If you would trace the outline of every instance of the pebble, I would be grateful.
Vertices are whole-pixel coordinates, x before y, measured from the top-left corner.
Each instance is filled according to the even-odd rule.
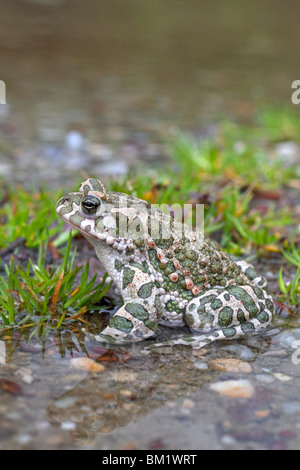
[[[115,378],[116,382],[123,383],[129,382],[133,382],[137,380],[138,376],[138,374],[132,371],[126,370],[117,370],[115,373]]]
[[[200,362],[196,362],[194,363],[194,367],[195,367],[200,370],[206,370],[208,369],[208,365],[206,363],[202,362],[198,361]]]
[[[27,384],[31,384],[34,380],[33,374],[32,370],[28,368],[23,367],[19,369],[15,372],[16,377],[17,376],[20,377],[20,378],[23,382]]]
[[[120,390],[120,395],[121,395],[127,398],[132,398],[134,395],[133,391],[126,389],[122,390]]]
[[[89,358],[85,357],[81,357],[77,358],[74,358],[70,359],[71,366],[77,369],[81,370],[85,370],[91,372],[102,372],[105,370],[105,366],[104,366]]]
[[[272,375],[268,374],[258,374],[255,376],[258,381],[262,383],[271,383],[275,381],[275,379]]]
[[[20,434],[16,436],[16,438],[17,442],[21,445],[25,445],[29,443],[30,443],[30,442],[32,438],[29,434]]]
[[[255,389],[251,383],[248,380],[241,379],[237,380],[229,380],[212,383],[209,388],[213,390],[224,396],[232,398],[251,398],[254,394]]]
[[[66,408],[74,406],[75,404],[79,399],[77,396],[65,396],[55,401],[55,407],[61,409],[66,409]]]
[[[300,404],[296,402],[284,402],[281,404],[284,414],[289,415],[293,415],[298,412],[300,408]]]
[[[228,446],[235,445],[237,441],[236,440],[233,436],[227,435],[223,435],[220,440],[220,442],[224,445]]]
[[[295,328],[291,330],[289,330],[283,331],[283,332],[273,337],[273,342],[280,345],[283,348],[285,348],[289,350],[294,350],[296,345],[292,346],[295,342],[300,340],[300,328]]]
[[[254,413],[256,417],[261,418],[267,418],[265,417],[269,416],[270,412],[269,410],[263,409],[261,410],[256,410]]]
[[[261,356],[266,357],[270,356],[271,357],[276,357],[280,358],[281,357],[285,357],[289,354],[286,350],[282,349],[278,350],[272,350],[268,351],[261,355]]]
[[[66,421],[61,424],[61,429],[66,430],[72,430],[76,429],[76,424],[70,421]]]
[[[68,132],[65,137],[65,141],[66,147],[70,150],[74,150],[81,149],[84,145],[84,141],[83,137],[81,133],[75,130],[72,130]]]
[[[246,346],[239,344],[237,345],[227,345],[222,347],[221,349],[237,356],[240,360],[248,362],[253,360],[255,359],[255,355],[251,349]]]
[[[201,349],[193,349],[192,353],[194,355],[192,356],[200,357],[206,355],[209,351],[210,350],[203,348],[199,348]]]
[[[195,404],[191,399],[186,399],[183,401],[182,408],[186,409],[190,409],[194,408]]]
[[[299,154],[299,148],[297,144],[295,142],[291,141],[286,141],[288,142],[281,142],[276,145],[275,148],[277,155],[285,159]]]
[[[235,358],[218,358],[220,359],[215,359],[210,362],[211,366],[216,370],[222,371],[226,371],[236,373],[249,373],[253,370],[252,369],[251,365],[248,363]]]
[[[283,382],[286,382],[292,380],[292,377],[289,376],[281,373],[273,373],[274,377]]]

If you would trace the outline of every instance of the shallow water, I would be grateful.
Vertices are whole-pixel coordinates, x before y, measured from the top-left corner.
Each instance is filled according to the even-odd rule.
[[[0,3],[1,28],[0,37],[1,80],[6,82],[7,105],[0,105],[0,176],[26,185],[45,183],[70,189],[77,179],[91,173],[100,177],[122,174],[129,168],[147,168],[164,163],[168,157],[164,143],[176,126],[200,135],[211,132],[211,123],[225,115],[248,121],[258,104],[281,104],[291,107],[291,82],[298,78],[299,4],[296,0],[249,2],[192,0],[185,2],[170,0],[136,0],[82,1],[20,0]],[[31,341],[17,332],[7,332],[0,338],[0,449],[157,449],[290,449],[299,447],[299,368],[296,341],[300,340],[299,323],[296,318],[278,326],[264,335],[217,345],[198,355],[187,349],[176,349],[160,354],[144,355],[140,345],[108,351],[89,337],[65,330],[60,337],[50,335],[44,343],[33,335]],[[78,358],[88,356],[105,369],[90,372],[86,363],[78,362]],[[230,359],[220,371],[215,359]],[[229,380],[229,396],[225,396],[225,384],[215,385]]]
[[[300,427],[299,422],[300,404],[298,390],[300,371],[300,354],[292,344],[296,341],[300,344],[300,324],[287,331],[277,327],[265,334],[238,341],[226,342],[194,353],[190,348],[164,349],[164,353],[144,354],[142,345],[127,347],[114,347],[108,351],[100,344],[86,337],[82,344],[74,334],[64,339],[51,337],[42,345],[37,339],[30,342],[20,340],[17,348],[16,341],[6,339],[6,364],[2,353],[0,388],[0,449],[122,449],[126,450],[143,449],[157,450],[162,449],[290,449],[299,447]],[[94,371],[81,359],[88,356],[93,360]]]

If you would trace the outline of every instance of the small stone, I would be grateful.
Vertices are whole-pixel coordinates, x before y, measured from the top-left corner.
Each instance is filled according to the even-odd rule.
[[[263,357],[280,357],[285,357],[289,354],[288,351],[284,350],[285,349],[281,349],[279,350],[272,350],[268,351],[261,355]]]
[[[273,373],[274,377],[281,381],[286,382],[292,380],[292,377],[286,375],[281,373]]]
[[[73,358],[70,360],[71,366],[77,369],[84,370],[91,372],[102,372],[106,369],[105,368],[102,364],[100,364],[89,358],[85,357],[82,357],[78,358]]]
[[[131,382],[135,382],[137,378],[137,373],[134,372],[129,370],[119,370],[115,372],[115,380],[120,383]]]
[[[72,430],[76,429],[76,424],[70,421],[66,421],[61,424],[61,429],[68,430]]]
[[[235,445],[237,441],[236,440],[233,436],[227,435],[223,435],[220,440],[222,444],[227,446],[234,445]]]
[[[208,369],[208,365],[206,363],[202,362],[195,362],[194,364],[194,368],[195,367],[200,370],[206,370]]]
[[[199,357],[203,356],[207,354],[209,350],[204,348],[199,348],[201,349],[193,349],[192,353],[193,353],[194,356]]]
[[[64,396],[61,398],[56,400],[55,403],[55,407],[59,409],[65,409],[69,407],[71,407],[75,405],[78,400],[79,402],[79,397],[73,396]]]
[[[27,384],[31,384],[32,383],[34,379],[32,370],[28,368],[23,367],[19,369],[15,372],[16,377],[17,376],[19,376],[22,381]]]
[[[214,390],[224,396],[232,398],[251,398],[254,394],[254,388],[252,384],[247,380],[239,379],[241,380],[230,380],[217,382],[210,384],[210,389]]]
[[[232,345],[226,345],[222,347],[222,350],[226,351],[235,356],[239,359],[247,362],[251,361],[255,359],[255,355],[252,350],[248,347],[240,344],[235,345],[231,344]]]
[[[300,340],[300,328],[295,328],[290,330],[284,331],[281,333],[277,335],[273,336],[272,342],[275,344],[279,344],[282,348],[285,348],[289,350],[293,350],[296,348],[293,345],[295,341]]]
[[[25,445],[29,444],[32,439],[32,437],[28,434],[20,434],[16,436],[16,439],[20,445]]]
[[[66,147],[70,150],[77,150],[82,148],[84,144],[84,140],[82,135],[79,131],[75,130],[71,130],[66,134],[65,141]]]
[[[256,410],[254,414],[259,418],[264,418],[268,416],[269,416],[270,412],[269,410]]]
[[[120,395],[124,396],[125,397],[130,398],[134,396],[132,395],[134,395],[132,391],[127,389],[122,389],[124,390],[120,390]]]
[[[262,383],[271,383],[275,381],[275,379],[272,375],[268,374],[257,374],[256,377],[257,380]]]
[[[226,371],[236,373],[249,373],[253,370],[249,363],[241,361],[241,360],[233,358],[219,358],[221,359],[216,359],[211,361],[210,363],[215,370]]]
[[[183,401],[182,408],[187,409],[195,408],[194,407],[195,405],[194,401],[193,401],[189,399],[186,399]]]

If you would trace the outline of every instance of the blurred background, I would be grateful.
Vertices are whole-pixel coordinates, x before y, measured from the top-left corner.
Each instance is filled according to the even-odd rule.
[[[243,0],[114,0],[2,0],[0,4],[0,79],[6,83],[6,105],[0,105],[0,175],[23,184],[39,184],[44,181],[50,185],[70,187],[81,175],[91,174],[101,177],[121,175],[133,167],[151,168],[168,160],[165,142],[176,128],[193,133],[198,136],[212,132],[212,125],[220,119],[231,118],[245,122],[251,118],[257,106],[272,104],[295,108],[291,101],[291,83],[299,77],[299,29],[300,3],[296,0],[262,0],[258,2]]]

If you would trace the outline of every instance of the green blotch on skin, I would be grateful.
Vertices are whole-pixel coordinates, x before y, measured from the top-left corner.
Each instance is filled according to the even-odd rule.
[[[233,310],[229,307],[227,306],[222,309],[219,314],[219,318],[218,320],[220,325],[225,327],[230,325],[232,323],[233,317]]]
[[[253,318],[258,312],[258,308],[257,306],[251,297],[242,287],[238,287],[232,286],[233,287],[228,287],[228,292],[233,295],[236,299],[242,301],[243,304],[245,308],[249,313],[250,318]]]
[[[185,337],[184,336],[183,341],[187,342],[191,342],[195,340],[195,337],[191,336],[193,337]]]
[[[258,288],[260,287],[254,286],[252,288],[256,295],[259,299],[264,300],[264,295],[262,289]]]
[[[252,333],[255,331],[255,327],[252,322],[247,322],[243,324],[242,323],[241,328],[242,330],[245,334]]]
[[[135,302],[133,302],[126,304],[125,309],[128,312],[136,318],[142,321],[144,321],[148,319],[148,313],[147,311],[142,305]]]
[[[60,215],[64,215],[68,213],[72,212],[72,207],[70,204],[69,206],[65,206],[61,208],[59,212],[60,212]]]
[[[134,263],[130,263],[131,266],[134,267],[135,267],[141,270],[142,272],[147,273],[148,273],[148,270],[146,270],[145,266],[141,264],[133,262]]]
[[[219,309],[222,305],[222,303],[220,299],[216,299],[211,302],[211,306],[214,310]]]
[[[256,271],[251,267],[248,267],[245,272],[246,276],[251,280],[255,279],[258,275]]]
[[[152,281],[141,286],[137,293],[140,298],[147,298],[151,296],[153,286]]]
[[[125,267],[123,271],[123,277],[122,288],[125,289],[133,280],[135,273],[136,272],[127,267]]]
[[[82,188],[84,193],[88,193],[91,189],[89,185],[85,184],[87,185],[82,186],[84,187]]]
[[[232,327],[233,328],[225,328],[223,331],[224,334],[226,338],[230,338],[236,335],[236,329]]]
[[[119,330],[129,333],[133,327],[132,322],[123,317],[116,316],[112,318],[109,324],[110,327]]]
[[[204,336],[208,336],[212,337],[217,338],[219,337],[219,335],[218,331],[216,331],[214,332],[208,333]]]
[[[266,307],[272,312],[273,312],[275,307],[274,308],[274,304],[270,299],[266,299]]]
[[[209,313],[204,312],[199,314],[199,320],[204,323],[202,324],[209,323],[213,323],[214,317],[213,315]]]
[[[112,343],[116,342],[115,338],[111,337],[113,336],[108,335],[100,334],[100,337],[107,341]]]
[[[123,268],[123,264],[120,260],[116,259],[115,260],[114,266],[117,271],[121,272],[122,268]]]
[[[243,311],[240,309],[238,309],[237,316],[238,321],[241,323],[242,323],[246,322],[246,318]]]
[[[94,179],[95,178],[90,178],[89,181],[90,182],[92,186],[94,191],[96,191],[103,192],[103,187],[98,180]],[[89,189],[90,191],[90,188]]]
[[[146,261],[143,261],[142,265],[143,264],[144,271],[149,274],[150,274],[149,268]]]
[[[70,223],[71,223],[77,227],[80,226],[80,222],[81,223],[83,219],[82,216],[81,216],[77,213],[76,213],[69,218]]]
[[[159,316],[162,316],[163,312],[163,309],[161,301],[158,295],[156,295],[155,298],[155,305],[157,312]]]
[[[268,313],[263,310],[263,311],[260,312],[256,317],[261,323],[265,323],[269,321],[270,317]]]

